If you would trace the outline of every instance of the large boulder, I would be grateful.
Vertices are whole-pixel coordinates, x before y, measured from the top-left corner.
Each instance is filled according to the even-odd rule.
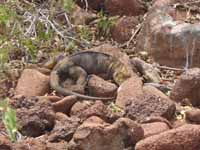
[[[155,8],[151,9],[148,14],[145,21],[137,40],[137,51],[143,50],[143,51],[147,50],[151,54],[155,61],[162,65],[166,65],[168,66],[185,68],[197,66],[200,66],[199,45],[200,47],[200,27],[198,22],[194,21],[191,24],[189,20],[186,24],[185,19],[187,15],[187,11],[181,11],[177,7],[177,9],[171,6],[162,6],[164,7]],[[191,15],[196,15],[192,13]]]
[[[53,129],[50,133],[48,137],[48,141],[51,142],[55,142],[64,141],[62,140],[66,141],[70,141],[72,139],[73,135],[80,124],[80,119],[79,119],[75,117],[68,117],[67,115],[60,113],[56,113],[56,118],[55,125]]]
[[[106,81],[103,79],[95,75],[91,75],[91,76],[88,81],[88,87],[89,95],[95,96],[98,97],[114,97],[114,94],[115,96],[117,90],[117,86],[113,83]]]
[[[200,104],[200,69],[198,68],[193,68],[188,70],[180,76],[180,78],[176,81],[175,85],[172,90],[170,97],[177,102],[181,102],[185,100],[189,100],[194,106],[199,106]]]
[[[35,97],[31,98],[17,98],[12,100],[11,102],[12,106],[16,109],[17,118],[17,122],[19,127],[19,130],[22,135],[32,137],[36,137],[41,135],[48,131],[49,131],[54,127],[55,121],[55,113],[54,113],[52,105],[49,102],[41,100]]]
[[[151,93],[147,93],[143,95],[134,100],[133,100],[131,104],[127,106],[125,110],[126,112],[125,116],[131,119],[141,122],[145,121],[148,117],[163,117],[170,120],[171,119],[173,118],[176,108],[175,109],[175,104],[169,99],[164,98],[157,95],[149,94]]]
[[[154,87],[150,85],[145,85],[144,87],[143,85],[143,90],[144,94],[151,94],[156,95],[163,98],[168,99],[170,98],[161,91],[155,87]]]
[[[195,108],[192,109],[185,112],[186,120],[192,123],[199,124],[200,124],[200,109],[193,109]]]
[[[116,105],[117,105],[122,108],[125,108],[126,105],[130,103],[136,99],[140,96],[143,95],[142,82],[142,80],[138,77],[133,76],[133,77],[130,78],[123,83],[121,85],[118,90],[118,92],[116,101]]]
[[[92,150],[120,150],[124,149],[128,147],[133,147],[136,143],[137,142],[142,139],[144,135],[143,130],[140,125],[129,119],[124,118],[120,118],[115,122],[111,125],[103,123],[85,121],[76,131],[73,137],[73,141],[70,141],[70,146],[69,150],[73,149]]]
[[[120,15],[135,16],[140,15],[145,13],[147,9],[146,8],[144,4],[141,0],[106,0],[105,3],[105,8],[108,13],[112,15]]]
[[[169,128],[169,127],[166,123],[162,122],[154,122],[152,123],[146,123],[141,125],[144,131],[144,136],[145,138],[151,136],[164,132],[170,129]]]
[[[122,16],[124,17],[119,18],[115,24],[112,28],[111,31],[111,35],[114,40],[120,43],[123,43],[129,40],[133,34],[136,30],[138,23],[139,25],[139,21],[136,17],[130,16]]]
[[[138,142],[136,145],[135,150],[199,150],[200,148],[200,142],[199,144],[200,138],[200,126],[198,125],[192,125],[188,124],[181,127],[164,132],[157,135],[151,136],[143,140]]]
[[[87,4],[89,8],[92,9],[96,10],[100,10],[104,8],[104,4],[105,0],[86,0],[88,1],[82,0],[76,0],[76,3],[83,8],[86,8]]]
[[[47,93],[50,87],[49,84],[49,77],[43,74],[36,70],[32,69],[25,69],[22,73],[22,74],[18,82],[16,89],[16,95],[33,96],[39,96],[43,95]]]
[[[109,107],[102,103],[104,102],[101,101],[96,101],[94,104],[89,107],[88,106],[84,106],[84,104],[82,104],[83,109],[79,108],[81,109],[81,111],[77,111],[73,112],[73,115],[71,116],[75,116],[81,119],[82,121],[87,119],[88,118],[92,116],[97,116],[104,120],[108,122],[113,122],[119,118],[123,115],[123,112],[119,110],[119,112],[116,112]],[[80,105],[80,104],[81,103],[77,104]]]

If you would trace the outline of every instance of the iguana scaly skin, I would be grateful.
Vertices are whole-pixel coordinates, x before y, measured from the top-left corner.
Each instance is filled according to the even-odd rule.
[[[50,77],[50,84],[52,89],[65,96],[72,95],[74,95],[80,98],[86,99],[103,100],[108,100],[116,98],[114,97],[96,97],[84,95],[70,90],[65,88],[61,86],[62,81],[64,81],[67,77],[75,79],[77,84],[84,86],[86,85],[88,75],[91,74],[95,74],[97,75],[102,74],[106,75],[104,79],[112,79],[115,83],[119,85],[128,78],[132,76],[130,72],[125,65],[116,58],[110,55],[104,53],[92,51],[83,51],[70,56],[65,58],[59,62],[57,64],[52,71]]]

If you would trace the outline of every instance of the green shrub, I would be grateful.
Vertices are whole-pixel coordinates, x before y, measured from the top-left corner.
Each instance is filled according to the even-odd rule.
[[[106,16],[103,12],[102,10],[100,13],[98,13],[99,20],[98,18],[97,23],[98,34],[99,36],[103,36],[107,37],[110,33],[111,27],[113,27],[115,25],[116,17],[110,17],[110,18]]]
[[[72,12],[75,6],[75,4],[74,0],[63,0],[63,6],[64,10],[68,13]]]
[[[15,13],[8,8],[4,5],[0,4],[0,24],[7,25],[9,24],[7,23],[11,22],[9,21],[15,17]]]
[[[81,39],[84,39],[89,41],[92,40],[92,34],[87,26],[78,26],[78,32]]]
[[[6,129],[7,133],[9,137],[12,142],[15,142],[17,139],[16,134],[17,136],[17,127],[16,114],[15,110],[10,107],[8,103],[8,100],[6,99],[1,101],[0,102],[0,109],[2,112],[2,119]]]

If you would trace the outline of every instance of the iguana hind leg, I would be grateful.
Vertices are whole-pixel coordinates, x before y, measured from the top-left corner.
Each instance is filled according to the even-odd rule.
[[[76,80],[76,84],[81,85],[85,85],[87,80],[87,76],[88,76],[86,71],[82,68],[78,66],[73,66],[75,67],[70,67],[69,69],[69,73],[68,71],[69,77],[70,77],[75,80]]]
[[[66,88],[74,92],[77,92],[83,94],[85,93],[85,87],[87,83],[87,74],[85,70],[78,66],[74,66],[69,68],[68,76],[74,80],[75,80],[75,84],[66,86],[66,84],[64,88]]]

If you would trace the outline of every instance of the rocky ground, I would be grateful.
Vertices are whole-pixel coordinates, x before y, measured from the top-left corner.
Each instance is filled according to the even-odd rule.
[[[200,62],[199,44],[200,38],[200,28],[199,24],[200,14],[200,1],[196,0],[81,0],[65,0],[61,1],[35,0],[9,1],[0,1],[0,90],[1,102],[7,99],[9,107],[13,108],[16,113],[16,119],[17,133],[12,126],[8,129],[5,122],[5,113],[9,109],[0,103],[0,150],[200,150],[200,144]],[[50,74],[53,67],[53,61],[84,50],[103,52],[117,58],[128,68],[132,76],[122,83],[119,87],[114,83],[96,75],[91,75],[87,84],[87,94],[98,97],[107,97],[116,96],[116,99],[108,101],[80,99],[73,95],[65,97],[50,88]],[[9,131],[13,131],[16,141],[12,141]],[[10,121],[7,125],[12,125]]]

